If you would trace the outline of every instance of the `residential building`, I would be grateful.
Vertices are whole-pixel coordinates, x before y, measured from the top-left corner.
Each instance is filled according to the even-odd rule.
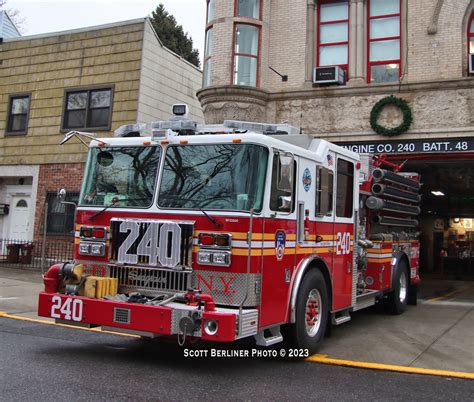
[[[148,18],[49,34],[6,39],[0,45],[0,207],[7,204],[10,213],[0,215],[0,237],[24,240],[40,239],[45,229],[49,238],[73,240],[74,206],[58,203],[56,192],[60,187],[68,191],[68,201],[77,201],[88,148],[73,139],[64,145],[58,145],[68,131],[75,130],[92,132],[102,137],[111,135],[120,125],[138,122],[148,123],[169,118],[173,103],[188,103],[192,119],[202,122],[203,116],[195,92],[201,86],[202,74],[200,70],[163,46],[156,34]]]
[[[5,10],[0,10],[0,38],[3,39],[20,37],[21,33],[20,32],[11,18]]]

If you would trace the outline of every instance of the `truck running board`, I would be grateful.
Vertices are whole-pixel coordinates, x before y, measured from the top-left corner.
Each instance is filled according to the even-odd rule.
[[[347,322],[351,320],[351,317],[348,311],[342,313],[336,313],[332,314],[332,324],[335,325],[340,325]],[[335,315],[338,314],[337,316]]]
[[[280,332],[280,326],[276,326],[269,329],[263,330],[258,332],[254,337],[258,346],[262,346],[267,347],[279,343],[283,341],[283,337]]]
[[[363,309],[371,306],[375,304],[378,296],[379,297],[383,295],[382,291],[367,290],[362,294],[358,295],[356,298],[356,303],[353,309],[353,311],[355,311]]]

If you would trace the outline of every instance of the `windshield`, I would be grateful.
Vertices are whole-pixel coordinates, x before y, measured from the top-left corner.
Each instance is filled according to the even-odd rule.
[[[114,204],[118,207],[125,206],[148,207],[152,204],[156,178],[161,152],[161,147],[125,147],[119,148],[106,147],[102,148],[91,148],[79,204],[84,205],[104,206]]]
[[[223,144],[219,145],[202,145],[170,146],[166,152],[162,182],[160,187],[159,206],[166,208],[248,210],[252,208],[257,212],[261,211],[267,167],[268,150],[262,146],[242,144]]]

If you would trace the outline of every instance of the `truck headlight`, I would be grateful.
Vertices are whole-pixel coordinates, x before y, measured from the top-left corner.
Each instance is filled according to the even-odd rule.
[[[80,242],[79,245],[79,254],[82,255],[103,256],[105,256],[105,243],[96,243],[84,242]]]
[[[200,251],[198,254],[198,263],[201,264],[210,264],[212,261],[210,252],[206,252]]]
[[[199,251],[197,255],[197,262],[202,265],[228,266],[230,266],[231,254],[230,252],[206,251]]]
[[[83,242],[79,243],[79,254],[84,255],[90,255],[90,247],[91,245],[87,243],[81,243]]]
[[[91,254],[95,256],[104,256],[105,254],[105,245],[103,244],[92,244],[91,247]]]
[[[220,265],[229,265],[229,253],[219,252],[214,252],[213,255],[213,264]]]

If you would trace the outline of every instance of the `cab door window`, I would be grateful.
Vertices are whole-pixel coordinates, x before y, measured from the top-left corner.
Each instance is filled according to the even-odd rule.
[[[284,169],[288,169],[288,165],[282,165],[280,157],[280,154],[275,154],[273,159],[272,170],[271,195],[270,198],[270,209],[274,211],[290,213],[295,211],[295,193],[296,171],[296,161],[292,160],[291,165],[292,167],[291,178],[288,182],[288,172]],[[287,188],[282,190],[282,183]],[[287,191],[290,187],[291,191]]]
[[[316,202],[316,216],[331,216],[333,211],[333,200],[334,176],[333,172],[326,168],[322,167],[318,167],[317,170]]]
[[[353,214],[354,178],[354,164],[348,161],[342,159],[338,159],[337,164],[337,174],[336,217],[342,217],[351,218]]]

